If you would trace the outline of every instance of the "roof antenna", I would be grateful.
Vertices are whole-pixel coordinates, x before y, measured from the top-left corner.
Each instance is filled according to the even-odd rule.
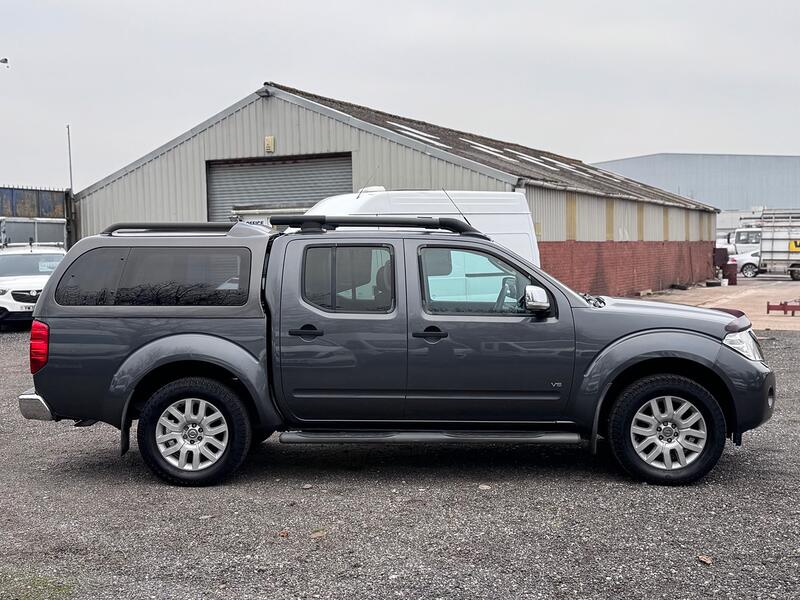
[[[472,225],[468,219],[463,213],[456,203],[455,203],[451,197],[447,192],[443,186],[442,190],[445,195],[450,201],[456,209],[460,215],[468,225],[472,226]]]
[[[365,185],[360,188],[356,198],[357,201],[359,199],[361,194],[364,190],[371,183],[375,176],[379,167],[376,166],[376,168],[368,179]]]

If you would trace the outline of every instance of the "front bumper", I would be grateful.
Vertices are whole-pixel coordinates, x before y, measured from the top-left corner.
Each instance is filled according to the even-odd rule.
[[[21,303],[14,300],[11,296],[11,291],[0,298],[0,321],[9,320],[32,320],[32,315],[35,303]]]
[[[49,421],[54,419],[52,412],[43,398],[37,394],[35,388],[31,388],[18,397],[19,407],[21,413],[24,418],[28,419]]]
[[[734,405],[736,423],[733,428],[734,442],[743,433],[759,426],[771,418],[774,411],[776,396],[776,380],[774,372],[763,362],[751,361],[729,348],[724,346],[718,357],[718,367],[727,377]]]

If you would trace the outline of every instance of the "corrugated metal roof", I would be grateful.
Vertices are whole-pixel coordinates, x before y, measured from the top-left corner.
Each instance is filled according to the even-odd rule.
[[[328,98],[268,81],[264,87],[137,160],[77,193],[75,199],[79,201],[155,159],[255,102],[268,100],[272,95],[338,119],[354,127],[372,132],[444,160],[449,160],[464,167],[516,186],[528,185],[548,189],[563,190],[604,197],[645,202],[705,211],[718,211],[711,206],[584,163],[578,160],[556,154],[395,115],[343,101]]]
[[[607,197],[620,198],[708,211],[717,211],[714,207],[634,180],[564,156],[478,135],[451,129],[315,94],[273,82],[266,82],[261,92],[283,91],[357,119],[419,143],[426,144],[434,150],[454,155],[525,180],[528,184],[567,190]]]

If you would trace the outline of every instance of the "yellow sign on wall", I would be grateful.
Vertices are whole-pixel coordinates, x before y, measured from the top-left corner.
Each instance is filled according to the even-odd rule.
[[[794,239],[796,240],[790,240],[789,243],[789,252],[793,252],[800,253],[800,240]]]

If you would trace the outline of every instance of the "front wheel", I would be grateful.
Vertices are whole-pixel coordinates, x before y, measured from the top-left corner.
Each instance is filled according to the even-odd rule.
[[[137,433],[138,444],[145,463],[156,476],[169,483],[187,486],[199,486],[217,483],[239,467],[247,454],[251,441],[251,428],[246,407],[232,390],[217,380],[199,377],[187,377],[172,382],[160,388],[147,401],[140,415]]]
[[[713,469],[720,457],[724,447],[726,435],[725,419],[719,404],[708,390],[686,377],[665,374],[646,377],[634,383],[624,390],[612,409],[609,421],[609,439],[614,455],[621,466],[633,476],[651,483],[671,485],[687,484],[700,479]]]
[[[799,281],[800,281],[800,266],[798,265],[793,265],[789,273],[792,280]]]

